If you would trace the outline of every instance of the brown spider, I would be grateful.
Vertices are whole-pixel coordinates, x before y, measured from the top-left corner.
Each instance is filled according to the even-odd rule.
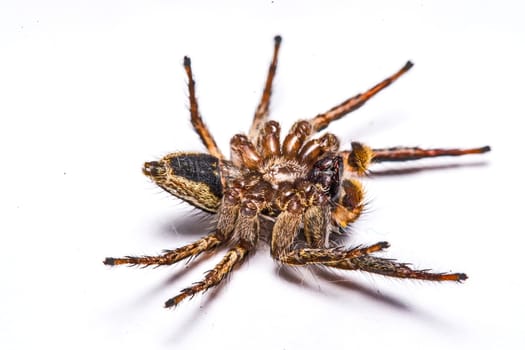
[[[316,133],[324,129],[332,122],[355,110],[410,69],[413,64],[409,61],[399,71],[362,94],[357,94],[331,109],[310,119],[297,121],[281,142],[279,122],[268,120],[269,104],[281,40],[277,35],[274,39],[274,51],[264,90],[248,135],[238,134],[231,139],[231,161],[224,157],[199,114],[190,58],[184,57],[184,67],[188,77],[191,123],[210,154],[181,152],[169,154],[158,161],[145,162],[143,173],[166,191],[200,209],[217,215],[216,227],[211,233],[195,242],[157,256],[105,258],[104,265],[170,265],[228,243],[232,246],[219,263],[205,275],[203,280],[185,289],[165,303],[166,307],[176,306],[183,300],[217,285],[254,250],[261,234],[261,225],[269,223],[271,255],[280,263],[288,265],[318,265],[347,270],[360,270],[393,277],[440,281],[464,281],[468,276],[463,273],[434,273],[427,270],[413,270],[406,264],[372,255],[390,246],[386,241],[367,246],[344,248],[330,240],[330,235],[340,231],[358,219],[363,209],[363,189],[356,177],[365,175],[370,164],[388,161],[405,161],[432,157],[487,153],[491,147],[464,149],[424,149],[413,147],[399,147],[383,149],[374,149],[354,141],[351,150],[339,150],[339,139],[330,132],[315,138]]]

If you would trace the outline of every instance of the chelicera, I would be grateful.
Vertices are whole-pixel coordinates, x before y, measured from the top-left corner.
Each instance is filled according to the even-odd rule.
[[[230,145],[230,160],[223,155],[199,113],[190,58],[184,57],[184,68],[188,77],[191,123],[209,153],[178,152],[169,154],[157,161],[146,162],[143,169],[144,174],[169,193],[204,211],[215,214],[215,228],[207,235],[192,243],[156,256],[130,256],[119,258],[105,258],[104,265],[171,265],[181,260],[193,257],[222,245],[230,247],[220,262],[199,281],[165,302],[165,307],[174,307],[185,299],[217,285],[255,250],[263,227],[269,226],[269,242],[271,255],[280,264],[299,266],[304,265],[316,265],[345,270],[359,270],[392,277],[439,281],[464,281],[468,276],[463,273],[438,273],[427,270],[416,270],[406,264],[375,255],[390,245],[386,242],[349,248],[341,246],[332,238],[358,219],[364,208],[364,191],[358,178],[366,175],[370,166],[378,162],[409,161],[423,158],[486,153],[490,150],[489,146],[467,149],[425,149],[414,147],[398,147],[383,149],[375,149],[358,142],[351,142],[351,149],[341,151],[338,137],[330,133],[316,135],[332,122],[359,108],[372,97],[408,71],[413,65],[409,61],[397,72],[368,90],[346,100],[331,109],[312,118],[297,121],[282,139],[280,123],[268,119],[272,83],[276,72],[281,36],[274,38],[274,51],[262,96],[248,133],[233,135]]]

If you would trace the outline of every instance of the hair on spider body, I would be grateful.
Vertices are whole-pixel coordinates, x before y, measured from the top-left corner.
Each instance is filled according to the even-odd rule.
[[[197,208],[216,215],[214,229],[197,241],[155,256],[130,256],[119,258],[105,258],[104,265],[171,265],[181,260],[191,258],[220,246],[229,246],[229,250],[215,267],[206,273],[202,280],[185,289],[165,303],[166,307],[176,306],[182,301],[219,284],[256,249],[258,241],[264,238],[264,230],[268,231],[271,256],[279,263],[292,266],[313,265],[345,270],[359,270],[392,277],[439,281],[465,281],[468,275],[462,273],[441,273],[411,269],[409,265],[375,255],[389,246],[386,241],[366,246],[342,248],[331,237],[334,233],[349,232],[344,229],[359,218],[364,209],[365,195],[359,178],[367,175],[369,169],[374,163],[410,161],[424,158],[486,153],[490,150],[489,146],[467,149],[424,149],[416,147],[402,147],[375,149],[358,142],[352,142],[350,150],[340,150],[340,142],[336,135],[329,133],[316,135],[330,124],[362,106],[371,98],[407,72],[414,65],[409,61],[395,73],[369,89],[310,119],[298,120],[282,138],[279,122],[268,119],[272,84],[276,72],[281,36],[275,36],[274,49],[263,92],[248,133],[234,135],[230,142],[230,160],[223,155],[201,117],[195,95],[195,84],[189,57],[184,57],[184,68],[188,77],[191,123],[209,153],[177,152],[144,164],[143,173],[164,190]]]

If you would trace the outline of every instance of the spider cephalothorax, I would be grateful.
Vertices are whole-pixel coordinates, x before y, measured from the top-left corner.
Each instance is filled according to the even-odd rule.
[[[142,171],[163,189],[198,208],[216,215],[216,227],[211,233],[195,242],[157,256],[106,258],[104,264],[169,265],[227,243],[232,247],[217,265],[206,274],[205,278],[166,302],[166,307],[175,306],[183,300],[218,284],[255,249],[261,233],[261,222],[270,223],[270,252],[279,263],[290,265],[318,265],[347,270],[360,270],[394,277],[441,281],[463,281],[468,277],[462,273],[433,273],[426,270],[415,270],[404,264],[372,254],[388,247],[388,242],[380,242],[369,246],[350,248],[338,247],[330,238],[331,233],[340,231],[358,218],[363,210],[363,189],[357,178],[366,174],[371,164],[379,162],[416,160],[420,158],[484,153],[490,150],[489,146],[469,149],[424,149],[413,147],[400,147],[384,149],[374,149],[354,141],[351,150],[339,150],[339,139],[333,134],[316,135],[333,121],[360,107],[370,98],[389,85],[413,66],[409,61],[396,73],[365,92],[348,99],[330,110],[313,118],[297,121],[282,139],[279,122],[268,120],[268,114],[272,83],[276,70],[281,39],[278,35],[275,39],[274,52],[261,101],[256,111],[249,134],[236,134],[231,140],[230,161],[223,156],[201,118],[196,100],[190,59],[185,56],[184,65],[189,81],[191,122],[210,154],[181,152],[169,154],[158,161],[146,162]]]

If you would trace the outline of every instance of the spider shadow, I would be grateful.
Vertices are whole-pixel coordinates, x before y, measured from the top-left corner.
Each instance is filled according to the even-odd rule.
[[[434,327],[438,327],[442,329],[446,329],[450,331],[455,329],[449,320],[442,319],[429,310],[423,309],[417,306],[410,305],[400,299],[390,295],[385,294],[379,290],[375,290],[355,281],[346,278],[333,271],[328,268],[320,266],[311,266],[309,270],[313,276],[331,284],[336,287],[343,289],[347,292],[356,293],[369,299],[376,303],[382,304],[399,312],[406,313],[412,315],[418,319]],[[316,292],[326,294],[326,290],[322,290],[321,286],[317,287],[307,283],[295,273],[299,269],[293,268],[278,269],[279,276],[288,282],[305,287]],[[336,294],[337,298],[340,295]]]
[[[401,311],[409,312],[414,311],[410,306],[399,299],[388,295],[382,294],[364,285],[346,278],[342,278],[338,274],[323,267],[314,266],[310,266],[309,270],[313,275],[313,276],[338,287],[354,293],[357,293],[376,302],[380,303]],[[307,282],[296,273],[295,269],[278,267],[278,272],[279,276],[288,282],[296,285],[300,285],[316,292],[322,292],[320,287],[315,287]]]
[[[356,293],[367,298],[375,302],[389,307],[400,312],[406,312],[435,325],[445,326],[449,326],[446,321],[440,320],[424,310],[415,308],[396,297],[388,295],[357,282],[343,277],[335,272],[323,267],[311,266],[308,271],[312,272],[314,276],[338,288],[345,290],[345,294],[348,292]],[[224,281],[219,285],[203,293],[199,298],[200,305],[198,309],[192,310],[184,315],[184,320],[177,320],[175,329],[167,341],[170,345],[179,341],[187,335],[192,334],[191,329],[201,322],[205,320],[205,312],[219,299],[232,275],[228,275]],[[310,290],[320,294],[325,294],[326,290],[322,290],[320,286],[317,287],[307,281],[298,273],[301,269],[285,266],[277,266],[276,269],[278,276],[287,282]],[[209,256],[199,256],[188,264],[187,268],[174,274],[159,285],[158,290],[163,290],[165,286],[173,284],[177,279],[196,268],[206,261]],[[221,248],[216,253],[221,255]],[[185,301],[187,304],[193,297]],[[243,266],[240,266],[233,269],[236,270]],[[177,310],[170,310],[176,313]]]
[[[134,302],[133,303],[137,305],[142,305],[145,300],[157,300],[159,295],[164,295],[167,291],[169,294],[165,300],[159,300],[163,302],[177,294],[182,287],[188,287],[185,285],[180,285],[178,289],[172,289],[178,281],[182,279],[187,275],[191,273],[206,262],[211,253],[205,253],[197,257],[186,261],[182,261],[178,264],[172,266],[136,267],[142,269],[160,270],[169,269],[174,269],[173,272],[168,273],[168,276],[155,284],[148,286],[146,290],[138,294],[133,298]],[[156,305],[157,307],[163,305]]]
[[[383,294],[378,291],[346,278],[342,279],[338,274],[323,267],[316,267],[314,270],[315,275],[323,280],[346,290],[352,291],[378,302],[402,311],[413,311],[413,309],[407,304],[399,299],[389,295]]]
[[[200,238],[211,232],[210,220],[214,215],[207,213],[193,210],[183,216],[172,219],[164,220],[160,225],[160,229],[156,231],[157,235],[165,236],[167,235],[175,237],[176,247],[182,246]],[[140,300],[154,296],[165,290],[165,288],[171,286],[176,282],[199,267],[211,256],[218,251],[212,249],[212,251],[203,253],[195,257],[181,261],[173,265],[167,266],[145,266],[147,267],[139,266],[139,268],[154,269],[154,270],[171,268],[175,271],[156,286],[152,287],[139,298]],[[184,243],[179,241],[180,236],[188,236],[192,238]]]
[[[403,175],[413,175],[417,174],[421,172],[430,171],[436,171],[445,170],[474,167],[481,167],[487,165],[487,161],[478,161],[480,162],[464,163],[455,163],[441,164],[435,165],[404,167],[396,169],[374,170],[369,171],[368,176],[369,178],[380,177],[396,176]]]
[[[208,213],[195,208],[189,208],[191,209],[186,209],[184,214],[176,217],[165,220],[161,223],[158,234],[173,236],[183,236],[194,237],[198,239],[208,234],[212,231],[215,217],[214,214]]]
[[[197,323],[205,321],[205,315],[203,315],[203,310],[208,310],[218,298],[225,288],[235,271],[243,266],[237,266],[234,270],[232,274],[227,275],[225,279],[218,285],[210,289],[196,295],[196,297],[200,299],[201,304],[198,309],[192,310],[185,315],[186,319],[182,322],[178,322],[175,330],[167,340],[167,343],[171,345],[180,340],[184,337],[191,334],[191,329],[196,326]],[[175,275],[164,281],[164,285],[173,283],[179,276]],[[199,257],[199,265],[204,261],[208,260],[207,257]],[[219,249],[214,252],[219,255],[227,249]],[[183,302],[185,303],[190,302],[193,298],[193,295]],[[212,251],[208,256],[208,257],[214,254]],[[192,269],[196,267],[198,266],[192,266]],[[193,265],[197,265],[193,261]]]

